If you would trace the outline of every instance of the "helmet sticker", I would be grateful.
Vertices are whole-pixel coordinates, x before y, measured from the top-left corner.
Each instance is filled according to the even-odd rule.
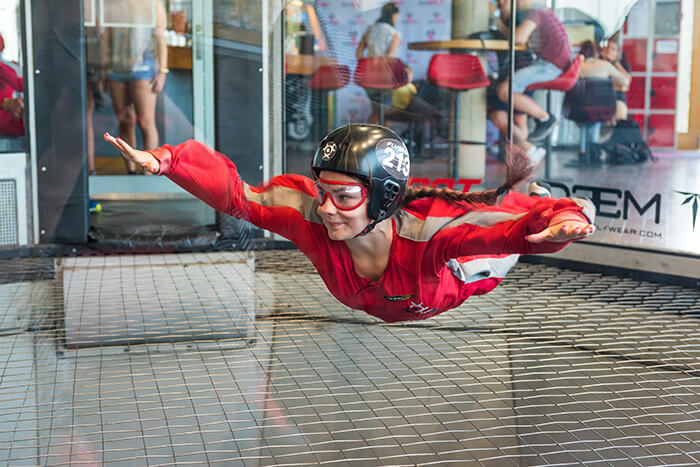
[[[375,150],[378,160],[389,174],[403,180],[407,179],[410,171],[410,161],[408,152],[405,146],[401,141],[394,139],[382,139],[377,145]]]
[[[337,146],[335,142],[334,141],[330,141],[325,144],[325,145],[322,150],[323,156],[322,154],[322,158],[324,161],[328,161],[333,158],[333,157],[337,151]]]

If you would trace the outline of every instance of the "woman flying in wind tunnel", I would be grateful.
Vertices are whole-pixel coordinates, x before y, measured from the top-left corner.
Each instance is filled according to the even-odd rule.
[[[468,193],[440,189],[407,187],[410,165],[408,151],[397,134],[380,125],[354,124],[333,130],[318,145],[311,161],[312,178],[291,174],[277,176],[259,187],[253,187],[240,180],[235,166],[227,157],[196,141],[189,141],[176,146],[165,145],[149,152],[136,150],[121,140],[105,134],[105,140],[117,147],[125,158],[154,173],[164,175],[215,209],[290,239],[308,257],[333,295],[343,304],[366,312],[388,322],[424,319],[460,305],[471,295],[487,293],[496,287],[521,254],[556,252],[571,242],[593,234],[594,207],[590,201],[583,199],[558,199],[529,197],[509,190],[531,172],[526,158],[516,151],[509,156],[509,179],[496,190]]]

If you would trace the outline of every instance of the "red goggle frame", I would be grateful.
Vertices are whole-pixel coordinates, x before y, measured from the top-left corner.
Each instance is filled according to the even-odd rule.
[[[337,209],[347,211],[353,210],[359,207],[368,198],[368,189],[363,185],[358,183],[334,181],[323,179],[319,179],[314,182],[314,188],[319,205],[323,205],[329,196],[332,203]],[[338,189],[326,190],[320,185],[332,185]]]

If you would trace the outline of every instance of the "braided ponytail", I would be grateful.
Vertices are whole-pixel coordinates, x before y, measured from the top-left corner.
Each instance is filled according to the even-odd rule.
[[[465,202],[471,204],[481,204],[492,205],[496,204],[500,196],[510,191],[512,187],[529,177],[534,168],[530,164],[529,158],[525,154],[523,150],[510,144],[506,144],[506,164],[508,168],[508,177],[504,184],[496,189],[469,193],[443,188],[420,187],[408,186],[401,205],[404,206],[416,199],[430,197],[441,198],[451,203],[455,203]]]

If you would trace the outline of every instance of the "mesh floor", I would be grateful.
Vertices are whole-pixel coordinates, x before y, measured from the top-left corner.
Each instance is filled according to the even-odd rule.
[[[331,297],[307,260],[296,251],[119,256],[3,261],[0,303],[0,465],[298,465],[321,464],[398,465],[699,465],[700,459],[700,291],[532,264],[519,264],[493,293],[469,299],[462,307],[426,321],[387,325],[361,312],[348,309]]]

